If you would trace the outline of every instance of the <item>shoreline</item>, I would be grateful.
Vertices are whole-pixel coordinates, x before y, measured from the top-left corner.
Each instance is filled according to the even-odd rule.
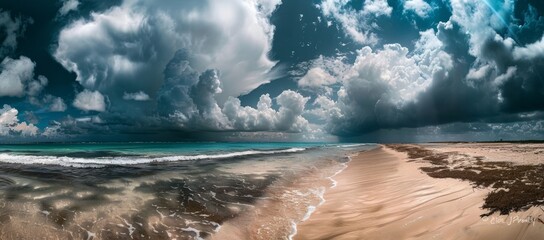
[[[302,171],[292,173],[290,177],[280,179],[268,187],[265,194],[253,204],[251,208],[233,218],[222,223],[220,229],[205,239],[218,240],[260,239],[264,240],[273,239],[294,239],[298,233],[298,224],[311,217],[312,213],[317,210],[320,206],[326,202],[323,196],[328,190],[334,187],[334,181],[332,178],[347,168],[347,163],[334,160],[328,160],[322,164],[310,167]],[[344,157],[349,159],[349,155]]]
[[[309,218],[297,225],[297,233],[293,239],[462,239],[535,239],[544,236],[544,224],[540,223],[538,217],[544,214],[544,208],[532,207],[526,211],[514,212],[509,215],[501,215],[495,213],[483,218],[479,216],[487,213],[482,207],[486,196],[492,191],[488,188],[475,188],[470,182],[451,178],[432,178],[419,168],[431,165],[430,163],[411,161],[405,153],[398,152],[382,145],[375,149],[362,152],[352,158],[345,169],[334,177],[338,187],[328,189],[324,196],[326,202],[317,208]]]
[[[326,202],[325,195],[327,191],[336,187],[337,187],[337,182],[338,181],[334,180],[334,177],[341,173],[347,168],[348,168],[348,164],[352,161],[352,157],[358,156],[361,152],[359,152],[346,157],[350,160],[342,164],[343,165],[340,169],[330,176],[329,176],[325,178],[331,181],[331,186],[324,190],[323,194],[320,195],[320,201],[317,205],[313,205],[309,206],[306,213],[303,218],[296,222],[293,219],[291,222],[292,229],[291,232],[288,237],[288,240],[293,240],[295,239],[297,234],[298,234],[298,225],[306,221],[311,218],[312,214],[321,206]],[[364,150],[366,151],[361,151],[363,152],[368,151],[370,150]]]

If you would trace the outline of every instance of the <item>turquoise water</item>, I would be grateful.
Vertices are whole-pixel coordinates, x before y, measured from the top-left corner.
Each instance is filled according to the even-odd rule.
[[[251,235],[250,239],[286,239],[295,232],[296,224],[304,219],[322,202],[325,191],[335,185],[332,177],[346,167],[350,155],[356,152],[373,148],[374,144],[281,143],[82,143],[78,144],[48,144],[0,145],[0,239],[31,239],[36,236],[53,239],[203,239],[221,230],[221,226],[228,223],[237,227],[244,236],[232,237],[237,239]],[[237,221],[251,223],[238,225]]]
[[[328,146],[340,146],[345,144],[309,143],[79,143],[75,144],[31,144],[9,145],[0,145],[0,152],[30,153],[56,155],[68,154],[82,152],[103,152],[106,156],[108,151],[113,154],[117,153],[122,154],[136,154],[143,155],[147,154],[160,155],[189,154],[208,153],[227,152],[249,150],[266,150],[296,148],[308,148]]]
[[[199,160],[224,159],[254,156],[308,152],[318,149],[322,150],[326,149],[333,150],[355,148],[367,145],[361,144],[338,144],[316,143],[80,143],[78,144],[36,144],[14,145],[0,145],[0,162],[16,164],[29,164],[58,165],[66,167],[101,167],[115,165],[132,165],[165,162],[192,161]]]

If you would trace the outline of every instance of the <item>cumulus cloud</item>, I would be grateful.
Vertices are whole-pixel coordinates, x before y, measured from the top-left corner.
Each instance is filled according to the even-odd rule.
[[[320,95],[331,96],[333,92],[333,88],[338,85],[338,84],[351,66],[346,63],[346,56],[328,57],[320,56],[316,59],[296,65],[297,69],[290,72],[293,76],[301,76],[297,83],[300,88],[309,90],[319,96]]]
[[[142,91],[138,91],[140,92],[129,93],[125,92],[123,95],[123,99],[127,100],[142,101],[147,101],[150,99],[149,95],[148,95]]]
[[[471,93],[471,88],[464,83],[457,80],[459,76],[466,75],[465,65],[455,62],[457,55],[452,55],[445,50],[452,46],[439,39],[449,33],[446,24],[442,24],[437,33],[431,29],[420,33],[420,37],[411,53],[408,49],[398,44],[383,45],[383,49],[374,50],[370,47],[363,47],[358,53],[354,63],[342,74],[339,90],[335,93],[337,100],[322,95],[314,101],[314,109],[308,112],[326,121],[326,125],[329,132],[340,135],[356,135],[384,128],[412,127],[440,123],[449,117],[453,119],[456,114],[462,115],[474,110],[469,107],[460,112],[455,102],[461,102],[455,99],[459,92]],[[456,82],[457,91],[442,87]],[[454,104],[444,108],[439,105],[449,101]],[[455,113],[446,113],[449,109]],[[478,97],[484,94],[473,94]]]
[[[420,17],[424,18],[428,17],[428,14],[432,11],[432,7],[426,2],[423,0],[406,0],[404,3],[404,7],[405,11],[411,11],[418,15]]]
[[[38,132],[38,128],[31,123],[29,125],[25,122],[20,122],[18,118],[18,110],[6,104],[4,104],[0,111],[0,136],[11,136],[15,135],[26,136],[35,136]]]
[[[220,108],[217,103],[215,99],[215,95],[220,93],[223,91],[220,87],[221,83],[217,74],[217,71],[213,70],[207,70],[201,74],[197,83],[191,87],[190,95],[192,99],[197,111],[197,115],[200,119],[199,123],[200,122],[217,129],[224,129],[227,125],[226,120],[223,115]]]
[[[38,76],[37,80],[29,82],[27,88],[27,94],[30,96],[36,96],[41,93],[44,88],[48,83],[48,79],[45,77],[41,75],[39,76]]]
[[[81,110],[86,111],[95,111],[102,112],[106,110],[106,108],[105,97],[98,91],[90,91],[85,89],[81,92],[77,94],[74,100],[73,105],[75,107]]]
[[[388,4],[387,0],[366,0],[364,3],[363,10],[363,14],[368,15],[373,14],[371,15],[378,16],[384,15],[386,16],[390,16],[392,11],[392,7]]]
[[[125,0],[118,6],[94,12],[85,18],[76,19],[61,30],[53,53],[56,60],[77,76],[77,81],[85,88],[76,97],[72,106],[85,111],[98,111],[100,116],[73,118],[69,117],[46,128],[43,134],[83,134],[96,131],[137,129],[152,132],[165,129],[185,132],[242,133],[249,137],[252,132],[283,132],[311,134],[330,133],[341,136],[355,136],[394,129],[426,129],[432,134],[478,129],[482,132],[511,127],[511,131],[518,131],[514,124],[494,125],[493,121],[526,122],[517,115],[544,111],[544,88],[542,82],[544,63],[544,20],[534,8],[517,6],[524,3],[512,1],[486,2],[475,0],[456,0],[436,2],[421,0],[407,0],[391,6],[384,0],[351,1],[347,0],[324,0],[316,6],[323,15],[315,14],[317,21],[336,22],[346,36],[355,40],[312,61],[295,65],[290,73],[300,89],[261,95],[256,105],[244,106],[243,101],[238,96],[269,80],[274,62],[268,58],[274,30],[268,19],[281,0],[213,1],[188,0],[181,4],[175,1]],[[26,79],[9,77],[11,96],[38,96],[47,82],[29,75]],[[398,31],[402,34],[412,31],[414,35],[401,40],[393,36],[388,23],[411,20],[415,29]],[[65,111],[67,106],[61,98],[51,97],[43,101],[51,110]],[[528,123],[535,123],[542,116],[538,115]],[[28,62],[22,58],[5,60]],[[304,11],[304,19],[312,15]]]
[[[25,95],[32,96],[38,95],[43,89],[47,85],[48,81],[44,76],[38,76],[38,79],[34,79],[34,69],[36,64],[28,58],[24,56],[20,56],[19,59],[13,59],[7,56],[0,64],[0,96],[21,97]]]
[[[451,0],[452,17],[447,21],[438,23],[436,30],[430,29],[422,32],[411,51],[399,44],[387,44],[382,47],[364,47],[358,51],[355,61],[341,74],[336,83],[331,82],[330,86],[320,88],[339,89],[331,94],[318,94],[307,114],[317,121],[324,121],[328,132],[342,136],[355,136],[383,129],[416,128],[426,126],[456,122],[491,121],[498,116],[509,116],[530,111],[544,111],[544,104],[538,100],[544,98],[541,76],[544,59],[543,44],[541,38],[523,46],[517,41],[514,31],[508,23],[513,21],[513,5],[508,1],[493,5],[494,9],[480,1],[469,1]],[[424,17],[430,10],[424,1],[406,1],[404,8]],[[315,70],[307,73],[299,84],[306,85],[311,76],[320,76],[319,71]],[[323,77],[315,79],[328,79]]]
[[[178,61],[171,62],[165,71],[167,85],[161,89],[158,104],[160,108],[149,116],[145,116],[135,119],[110,112],[102,113],[98,116],[82,117],[78,118],[68,117],[58,122],[53,122],[44,129],[43,136],[50,138],[60,138],[95,135],[111,131],[122,131],[126,133],[136,132],[140,133],[150,131],[154,133],[160,132],[167,128],[169,133],[185,134],[197,131],[203,136],[228,139],[233,134],[242,132],[249,133],[256,133],[249,135],[261,135],[272,136],[305,132],[309,131],[310,125],[303,116],[308,97],[303,97],[300,93],[289,90],[283,92],[275,98],[271,98],[269,94],[262,95],[256,108],[248,106],[242,106],[238,98],[230,97],[225,103],[223,107],[219,106],[214,96],[221,92],[221,82],[217,70],[207,70],[201,73],[196,72],[188,65],[184,65],[184,52],[178,52]],[[267,132],[262,134],[258,134],[255,132]]]
[[[166,116],[171,116],[177,123],[182,128],[193,126],[206,129],[219,129],[223,128],[222,119],[214,119],[219,116],[220,109],[214,98],[215,94],[222,92],[216,71],[210,69],[200,73],[191,66],[192,56],[187,50],[179,50],[165,68],[164,73],[165,78],[164,83],[159,92],[158,104],[159,106],[158,110],[161,115]]]
[[[469,41],[469,54],[474,58],[473,69],[486,69],[486,74],[479,82],[495,82],[497,90],[496,96],[500,101],[499,107],[503,112],[512,113],[544,109],[544,103],[538,100],[544,98],[544,88],[542,84],[542,69],[544,65],[544,52],[540,50],[542,43],[541,37],[523,46],[516,35],[515,27],[509,24],[516,21],[514,14],[514,3],[510,1],[489,5],[480,1],[467,1],[451,0],[452,14],[451,21],[457,23],[467,34]],[[527,11],[531,11],[530,4]],[[524,35],[530,35],[526,31]],[[519,27],[523,29],[524,25]]]
[[[336,82],[336,78],[321,68],[317,67],[316,67],[309,70],[306,75],[305,75],[298,81],[298,85],[304,87],[325,86],[333,84]]]
[[[544,55],[544,35],[540,40],[522,47],[516,46],[513,53],[513,57],[517,60],[531,60],[535,58],[542,58]]]
[[[33,72],[35,64],[29,58],[22,56],[18,59],[13,59],[6,57],[0,64],[2,71],[0,74],[0,96],[16,96],[20,97],[24,95],[25,91],[25,83],[29,81],[33,78],[34,74]]]
[[[304,97],[298,93],[290,90],[286,90],[280,94],[277,98],[277,102],[280,107],[278,111],[278,121],[276,125],[279,130],[283,130],[300,131],[304,130],[308,123],[306,119],[300,116],[303,112],[308,98]]]
[[[253,89],[275,75],[271,70],[275,63],[268,58],[274,28],[267,19],[281,2],[277,0],[223,1],[191,1],[180,4],[174,1],[164,1],[126,0],[120,5],[101,12],[92,13],[90,18],[77,20],[61,30],[54,56],[64,67],[77,75],[77,80],[85,89],[74,98],[73,106],[84,111],[99,111],[102,122],[62,121],[44,130],[51,136],[60,132],[86,132],[101,129],[90,126],[99,125],[114,128],[138,125],[140,129],[153,129],[159,126],[185,131],[208,131],[221,132],[244,131],[279,131],[300,132],[307,128],[308,122],[302,116],[307,99],[294,91],[287,91],[274,98],[278,107],[272,106],[274,101],[270,97],[270,105],[264,99],[259,108],[242,106],[237,96]],[[241,123],[240,115],[254,116],[259,109],[269,113],[261,122]],[[232,112],[235,109],[246,113]]]
[[[46,95],[46,96],[43,101],[49,104],[48,110],[49,109],[50,112],[62,112],[66,111],[67,107],[67,106],[64,101],[61,97],[57,97],[50,95]]]
[[[307,121],[301,116],[304,110],[304,106],[309,99],[293,91],[284,91],[275,99],[280,109],[274,110],[272,98],[267,94],[261,96],[256,108],[241,105],[240,99],[233,97],[229,97],[221,109],[214,97],[221,93],[223,84],[220,79],[220,72],[210,69],[200,73],[190,66],[192,55],[185,50],[179,50],[164,70],[165,83],[161,89],[158,102],[160,114],[175,122],[179,128],[221,131],[284,131],[299,132],[306,128]]]
[[[248,106],[242,107],[238,98],[229,98],[225,104],[223,111],[234,129],[241,131],[277,131],[300,132],[307,130],[308,126],[308,121],[301,116],[304,110],[308,98],[296,92],[289,90],[285,90],[275,99],[280,108],[277,111],[272,108],[272,100],[268,94],[262,95],[260,98],[256,109]]]
[[[270,49],[273,31],[273,27],[268,21],[268,17],[279,1],[202,1],[198,0],[186,1],[181,4],[177,1],[126,0],[119,6],[113,7],[103,12],[92,13],[89,19],[80,19],[61,30],[54,56],[64,67],[77,74],[77,80],[87,89],[101,91],[110,97],[113,105],[117,104],[117,99],[122,99],[125,92],[134,92],[145,88],[147,94],[154,97],[162,84],[162,71],[178,49],[191,49],[194,56],[191,66],[201,73],[208,69],[217,69],[221,74],[224,85],[222,94],[217,97],[224,100],[229,96],[237,96],[242,93],[247,92],[268,81],[271,76],[270,72],[275,63],[270,60],[267,55]]]
[[[326,113],[332,111],[342,113],[338,115],[330,115],[329,126],[331,132],[337,133],[353,131],[364,129],[373,129],[377,128],[386,121],[390,121],[399,116],[389,116],[397,113],[397,109],[402,107],[408,102],[414,101],[417,94],[425,90],[430,84],[432,79],[424,74],[418,66],[415,58],[407,57],[408,49],[396,44],[391,45],[385,45],[383,50],[375,52],[368,46],[361,49],[355,62],[343,81],[343,85],[338,92],[338,103],[336,108],[327,109]]]
[[[63,3],[62,7],[59,9],[59,13],[61,16],[65,15],[71,11],[75,11],[80,4],[81,3],[77,0],[64,0]]]

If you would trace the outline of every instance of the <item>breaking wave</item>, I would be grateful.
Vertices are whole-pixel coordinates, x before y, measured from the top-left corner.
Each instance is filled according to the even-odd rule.
[[[190,155],[155,156],[124,156],[104,157],[88,158],[64,156],[30,155],[26,155],[6,153],[0,153],[0,162],[6,163],[31,165],[31,164],[54,165],[58,165],[67,167],[86,168],[96,168],[114,165],[134,165],[152,163],[201,160],[216,159],[223,159],[248,156],[263,155],[269,155],[287,153],[294,153],[306,150],[306,148],[287,148],[289,149],[271,150],[250,150],[234,152],[212,154]]]

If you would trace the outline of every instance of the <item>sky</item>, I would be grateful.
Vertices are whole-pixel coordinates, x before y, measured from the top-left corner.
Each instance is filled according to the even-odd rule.
[[[80,0],[18,1],[0,0],[0,142],[111,141],[323,141],[368,142],[472,141],[544,139],[544,2],[537,0],[204,0],[116,0],[112,1]]]

